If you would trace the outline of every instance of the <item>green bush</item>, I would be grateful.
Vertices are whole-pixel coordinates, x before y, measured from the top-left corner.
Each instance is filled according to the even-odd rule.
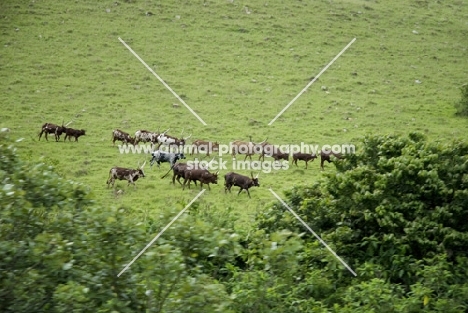
[[[460,101],[455,104],[455,108],[457,109],[456,115],[464,116],[468,116],[468,84],[466,84],[462,86],[461,91],[461,97]]]

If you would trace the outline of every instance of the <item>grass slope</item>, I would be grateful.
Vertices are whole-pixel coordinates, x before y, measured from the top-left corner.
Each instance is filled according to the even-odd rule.
[[[110,143],[112,129],[119,128],[132,134],[139,129],[170,129],[173,135],[193,133],[192,139],[204,139],[228,143],[235,139],[260,141],[267,137],[270,142],[281,144],[307,143],[328,144],[355,143],[366,134],[406,133],[412,131],[425,132],[431,140],[448,141],[467,138],[468,125],[464,119],[454,117],[453,103],[459,99],[459,88],[468,78],[468,6],[466,1],[248,1],[13,1],[5,0],[0,3],[0,27],[2,42],[0,49],[1,106],[0,127],[9,127],[13,138],[26,138],[17,145],[21,154],[33,161],[41,160],[54,166],[65,176],[84,183],[92,189],[100,204],[125,206],[129,212],[152,214],[167,206],[182,207],[198,193],[198,189],[184,190],[158,178],[169,168],[146,170],[147,177],[139,182],[136,191],[121,182],[117,186],[126,192],[118,198],[105,185],[109,168],[116,165],[134,168],[145,156],[120,154]],[[278,194],[296,184],[306,184],[322,177],[316,160],[307,171],[303,165],[267,174],[260,173],[261,188],[252,189],[252,201],[245,195],[224,195],[223,180],[199,199],[205,209],[226,210],[239,215],[239,225],[245,225],[256,211],[275,200],[267,188],[273,188]],[[73,120],[72,127],[86,129],[87,133],[78,143],[37,141],[37,134],[42,124],[48,122],[59,123]],[[174,108],[173,103],[181,103],[118,41],[120,36],[206,122],[204,127],[185,107]],[[353,38],[358,40],[272,125],[267,125]],[[334,171],[329,165],[325,171]]]

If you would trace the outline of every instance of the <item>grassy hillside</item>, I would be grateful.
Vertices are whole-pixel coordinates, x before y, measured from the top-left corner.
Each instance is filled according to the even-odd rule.
[[[137,189],[129,188],[122,182],[117,184],[125,193],[117,198],[105,185],[111,166],[134,167],[148,157],[143,155],[123,155],[110,143],[112,129],[119,128],[132,134],[139,129],[171,129],[170,135],[192,134],[192,139],[216,140],[226,144],[235,139],[261,141],[267,137],[270,142],[281,144],[309,143],[326,144],[357,143],[364,135],[422,131],[431,139],[443,142],[458,139],[466,140],[468,125],[465,119],[455,117],[453,103],[459,99],[459,88],[468,79],[468,5],[466,1],[236,1],[5,1],[0,2],[0,27],[2,43],[0,50],[0,104],[0,127],[9,127],[13,138],[25,138],[17,144],[21,154],[33,161],[41,160],[56,167],[61,174],[90,186],[100,204],[125,206],[129,212],[153,214],[168,206],[182,207],[198,193],[198,189],[184,190],[159,178],[169,167],[165,163],[161,169],[146,169],[147,177],[137,183]],[[294,185],[311,183],[322,175],[316,160],[307,171],[303,165],[267,174],[260,173],[261,188],[251,189],[252,200],[245,195],[224,195],[223,180],[200,198],[201,205],[207,209],[223,212],[231,207],[231,214],[238,214],[242,224],[248,222],[254,212],[275,200],[267,188],[273,188],[278,194]],[[87,135],[76,142],[38,141],[37,135],[43,122],[64,123],[73,120],[73,128],[86,129]],[[203,125],[118,41],[119,36],[208,124]],[[358,40],[272,125],[267,125],[353,38]],[[326,172],[333,171],[333,166],[326,166]]]

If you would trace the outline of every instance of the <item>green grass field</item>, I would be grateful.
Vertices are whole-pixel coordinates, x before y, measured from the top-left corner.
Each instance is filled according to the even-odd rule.
[[[45,162],[53,166],[64,176],[90,186],[99,205],[125,207],[130,214],[158,214],[159,210],[169,207],[183,208],[200,190],[184,190],[159,177],[169,169],[168,163],[159,169],[146,167],[146,178],[138,181],[136,191],[121,180],[116,187],[125,193],[117,198],[105,183],[112,166],[135,167],[149,155],[120,154],[111,142],[111,130],[119,128],[133,135],[137,129],[162,130],[169,128],[171,135],[192,134],[191,138],[218,141],[226,144],[234,140],[265,140],[277,144],[315,143],[320,145],[349,143],[359,145],[360,138],[368,134],[405,134],[412,131],[424,132],[432,141],[467,140],[467,119],[455,117],[453,104],[460,98],[460,86],[468,80],[468,5],[467,1],[252,1],[5,1],[0,2],[0,25],[2,44],[0,48],[1,102],[0,127],[9,127],[11,139],[25,138],[16,145],[21,155],[33,162]],[[200,198],[200,206],[207,209],[227,211],[238,215],[240,228],[247,226],[256,212],[276,200],[267,189],[271,188],[279,194],[295,185],[312,183],[323,175],[316,159],[306,171],[303,165],[260,175],[261,187],[251,189],[252,200],[245,193],[224,195],[223,178]],[[74,142],[38,141],[38,133],[44,122],[59,123],[72,121],[71,127],[86,130],[87,135]],[[289,109],[270,126],[270,122],[354,37],[355,42]],[[206,127],[180,103],[120,41],[120,36],[206,123]],[[333,172],[333,165],[327,165],[325,173]]]

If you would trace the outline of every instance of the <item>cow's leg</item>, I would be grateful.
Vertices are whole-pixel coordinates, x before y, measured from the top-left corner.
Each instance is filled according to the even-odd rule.
[[[293,159],[293,162],[291,162],[297,166],[295,167],[298,167],[297,163],[297,159]]]
[[[308,160],[304,161],[306,162],[306,166],[305,169],[309,168],[308,167]]]
[[[246,190],[250,199],[251,199],[251,197],[248,187]]]
[[[178,181],[181,186],[182,184],[180,180],[182,176],[178,175],[177,176],[177,181]]]

